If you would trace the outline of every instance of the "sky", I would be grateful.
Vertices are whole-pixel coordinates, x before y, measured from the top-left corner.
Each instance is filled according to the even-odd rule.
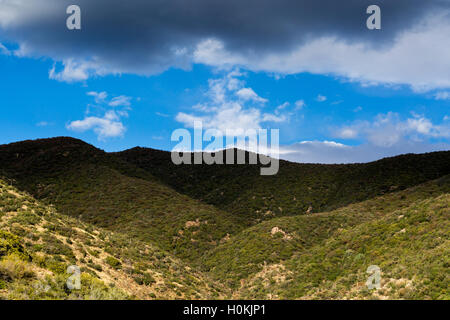
[[[205,129],[280,129],[280,158],[298,162],[343,163],[365,162],[405,153],[418,153],[450,149],[450,0],[417,1],[413,0],[381,1],[352,0],[286,1],[252,0],[242,1],[190,0],[152,1],[86,0],[0,0],[0,144],[23,140],[71,135],[107,151],[118,151],[138,146],[172,151],[177,142],[170,140],[174,130],[181,128],[192,130],[194,121],[201,121]],[[381,30],[370,30],[366,27],[367,7],[375,3],[381,8]],[[68,30],[66,8],[73,3],[81,8],[81,30]]]

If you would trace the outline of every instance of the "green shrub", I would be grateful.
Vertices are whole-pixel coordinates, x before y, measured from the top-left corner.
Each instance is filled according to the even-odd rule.
[[[26,278],[31,278],[35,275],[28,262],[22,260],[18,255],[13,254],[3,257],[0,261],[0,278],[4,280],[9,281]]]
[[[115,258],[110,256],[108,256],[105,260],[107,264],[111,266],[112,268],[116,269],[120,269],[121,267],[121,262]]]
[[[25,260],[30,260],[31,258],[29,254],[25,250],[22,244],[23,241],[18,237],[6,231],[0,230],[0,258],[9,255],[14,254]]]

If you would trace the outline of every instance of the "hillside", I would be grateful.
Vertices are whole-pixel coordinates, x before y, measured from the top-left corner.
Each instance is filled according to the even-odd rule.
[[[236,289],[240,298],[262,299],[278,297],[287,299],[308,298],[309,290],[316,289],[317,298],[336,298],[339,293],[318,294],[322,287],[322,282],[342,275],[349,276],[356,272],[363,279],[365,270],[370,264],[377,264],[393,278],[401,278],[405,274],[399,270],[409,269],[408,277],[423,277],[433,270],[432,266],[417,268],[428,249],[440,248],[433,251],[441,256],[436,259],[430,258],[429,264],[438,264],[440,270],[432,274],[448,274],[448,265],[442,264],[445,256],[449,257],[450,229],[450,175],[403,191],[385,195],[359,203],[350,205],[330,212],[272,219],[245,230],[204,256],[202,264],[215,278],[227,281],[228,285]],[[354,256],[365,257],[348,271],[346,264],[342,264],[350,253]],[[301,266],[303,279],[297,279],[289,285],[287,275],[294,276]],[[275,286],[277,277],[284,278],[284,286]],[[388,242],[394,234],[401,235],[405,231],[405,235]],[[425,248],[422,250],[403,250],[406,248]],[[301,287],[301,282],[306,288],[293,290],[297,285]],[[401,298],[391,292],[390,298]],[[359,298],[363,297],[360,292],[355,292]],[[300,258],[304,259],[302,263],[297,262]],[[417,233],[421,236],[411,237]],[[334,283],[330,280],[327,285]]]
[[[383,159],[372,163],[340,165],[303,164],[280,161],[280,168],[278,174],[273,176],[261,176],[258,165],[173,165],[170,159],[170,153],[146,148],[135,148],[117,154],[120,158],[145,170],[179,192],[200,200],[240,216],[245,215],[249,224],[281,216],[304,214],[310,206],[313,212],[327,211],[387,193],[405,189],[450,173],[450,152],[437,152],[425,154],[411,154]]]
[[[240,299],[329,299],[378,298],[449,299],[450,171],[450,151],[425,154],[410,154],[363,164],[338,165],[300,164],[281,161],[277,176],[259,176],[259,165],[172,165],[169,152],[137,148],[118,153],[107,153],[77,139],[62,137],[0,145],[0,298],[27,299],[134,299],[205,299],[230,297]],[[76,264],[82,268],[84,289],[72,293],[64,287],[67,265]],[[368,265],[378,265],[382,271],[382,289],[370,292],[364,285]]]
[[[142,240],[154,243],[184,259],[192,261],[199,257],[203,252],[213,247],[229,233],[233,233],[242,229],[243,219],[179,193],[164,184],[145,171],[114,157],[79,140],[68,138],[59,138],[34,141],[28,141],[4,146],[0,146],[0,166],[5,176],[14,181],[18,188],[26,191],[49,204],[54,204],[60,212],[103,228],[124,233]]]
[[[449,274],[450,240],[449,236],[450,224],[450,195],[446,193],[439,196],[416,202],[408,207],[391,212],[382,217],[362,223],[354,227],[345,226],[324,241],[313,246],[307,250],[296,252],[291,258],[274,265],[265,266],[264,270],[245,282],[239,293],[239,298],[321,299],[450,299],[450,281]],[[369,265],[377,265],[381,270],[381,288],[377,290],[368,290],[365,284],[368,278],[366,271]]]
[[[200,299],[222,297],[226,290],[169,254],[152,245],[134,240],[125,234],[112,233],[58,213],[54,207],[44,205],[29,195],[21,192],[0,179],[0,299],[135,299]],[[68,290],[65,285],[69,275],[66,271],[69,265],[77,265],[81,270],[81,290]]]

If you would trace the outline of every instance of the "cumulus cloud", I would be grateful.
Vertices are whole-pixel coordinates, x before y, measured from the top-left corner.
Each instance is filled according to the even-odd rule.
[[[245,101],[253,101],[263,103],[267,102],[267,99],[264,99],[254,92],[252,88],[243,88],[236,92],[236,95],[240,98]]]
[[[110,110],[111,111],[106,112],[103,117],[98,117],[92,116],[86,117],[82,120],[73,121],[67,125],[67,129],[72,130],[78,132],[84,132],[89,130],[93,130],[98,136],[99,140],[103,140],[107,138],[123,136],[126,129],[119,117],[114,111]]]
[[[419,141],[432,138],[450,138],[450,127],[447,123],[435,124],[430,120],[419,114],[402,121],[397,113],[389,112],[390,113],[378,115],[372,122],[368,121],[356,121],[350,125],[341,127],[334,131],[334,136],[343,139],[362,139],[366,140],[375,146],[382,147],[391,147],[397,144],[402,143],[406,140]]]
[[[352,0],[337,2],[333,0],[308,1],[234,0],[224,1],[190,0],[190,9],[186,10],[185,0],[155,1],[134,0],[132,6],[118,0],[76,1],[82,10],[82,31],[70,31],[65,28],[65,8],[73,2],[69,0],[1,0],[0,5],[0,40],[14,42],[21,46],[16,55],[52,58],[57,63],[48,75],[53,79],[66,82],[83,81],[90,77],[124,73],[147,75],[160,73],[171,67],[189,69],[193,62],[222,67],[237,65],[253,70],[289,74],[303,72],[337,75],[367,84],[375,83],[404,84],[412,86],[417,90],[450,87],[448,76],[450,41],[449,2],[440,0],[415,0],[377,1],[382,9],[382,30],[370,31],[365,27],[366,8],[373,3],[369,0]]]
[[[66,126],[67,129],[77,132],[84,132],[92,130],[97,136],[99,140],[106,140],[107,138],[122,137],[126,131],[126,127],[123,123],[122,119],[128,117],[128,112],[130,109],[131,104],[130,102],[132,98],[124,95],[118,96],[108,100],[108,93],[104,91],[101,92],[92,91],[85,93],[89,96],[93,97],[95,102],[99,105],[96,108],[104,111],[96,115],[91,115],[89,104],[86,116],[81,120],[70,121]],[[105,109],[108,107],[111,107],[115,109]]]
[[[280,112],[283,108],[277,107],[275,113],[263,112],[257,105],[251,104],[256,102],[258,104],[267,102],[267,100],[259,97],[252,88],[244,87],[245,81],[239,78],[244,75],[239,70],[235,70],[228,73],[220,79],[209,79],[209,88],[205,95],[206,101],[198,104],[192,107],[196,114],[180,112],[176,115],[176,121],[183,123],[186,127],[193,128],[195,121],[201,121],[204,129],[218,129],[224,133],[227,131],[231,134],[238,134],[248,129],[260,129],[264,123],[273,123],[282,122],[287,120],[287,115]]]
[[[56,65],[55,63],[49,72],[49,78],[55,80],[63,82],[72,82],[83,81],[88,79],[90,74],[89,70],[90,68],[88,63],[84,62],[79,62],[71,58],[63,61],[64,68],[58,72],[56,69]]]

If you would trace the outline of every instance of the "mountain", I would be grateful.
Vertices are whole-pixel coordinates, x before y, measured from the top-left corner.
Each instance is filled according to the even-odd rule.
[[[0,179],[0,299],[177,299],[196,299],[219,298],[227,294],[227,289],[211,280],[204,275],[191,269],[188,265],[155,246],[131,238],[126,234],[111,232],[59,213],[53,206],[45,205],[28,194],[20,191]],[[81,270],[81,290],[68,290],[65,285],[70,275],[65,272],[70,265],[77,265]]]
[[[200,200],[237,215],[245,215],[249,224],[281,216],[304,214],[311,206],[313,212],[327,211],[387,193],[405,189],[450,173],[450,152],[437,152],[425,154],[409,154],[362,164],[330,165],[293,163],[281,160],[278,174],[271,176],[261,176],[258,165],[174,165],[170,159],[170,153],[146,148],[135,148],[115,154],[122,159],[145,170],[179,192]]]
[[[0,277],[0,297],[26,298],[139,298],[187,298],[298,299],[381,298],[448,299],[448,269],[450,165],[450,152],[402,155],[369,163],[344,165],[299,164],[280,160],[279,174],[272,176],[260,176],[260,165],[173,165],[169,152],[138,147],[118,153],[107,153],[80,140],[64,137],[14,143],[0,146],[0,220],[0,264],[25,266],[33,271],[34,277]],[[88,287],[97,292],[85,291],[76,293],[64,291],[65,268],[74,263],[81,267]],[[33,292],[21,294],[32,283],[47,283],[44,276],[53,274],[59,279],[52,296]],[[366,268],[377,264],[382,270],[382,289],[375,291],[365,289]],[[52,263],[60,263],[55,270]]]
[[[282,299],[315,298],[333,299],[338,297],[363,298],[370,296],[368,291],[358,292],[365,287],[361,280],[367,278],[365,271],[369,265],[379,265],[383,272],[382,285],[387,296],[395,298],[449,298],[448,257],[450,253],[450,175],[406,190],[388,194],[328,212],[277,218],[258,224],[233,237],[204,256],[202,266],[216,278],[226,282],[236,290],[235,294],[241,298],[264,299],[277,297]],[[397,292],[400,288],[388,289],[391,283],[386,278],[407,280],[410,286],[408,294]],[[358,284],[358,290],[352,293],[353,286]]]
[[[17,186],[49,204],[54,204],[60,212],[112,231],[119,231],[133,237],[154,243],[182,258],[192,261],[199,257],[203,251],[213,248],[227,233],[240,231],[242,223],[239,217],[179,193],[164,184],[147,172],[117,158],[79,140],[68,138],[51,139],[25,142],[0,147],[0,164],[5,176],[16,181]]]

